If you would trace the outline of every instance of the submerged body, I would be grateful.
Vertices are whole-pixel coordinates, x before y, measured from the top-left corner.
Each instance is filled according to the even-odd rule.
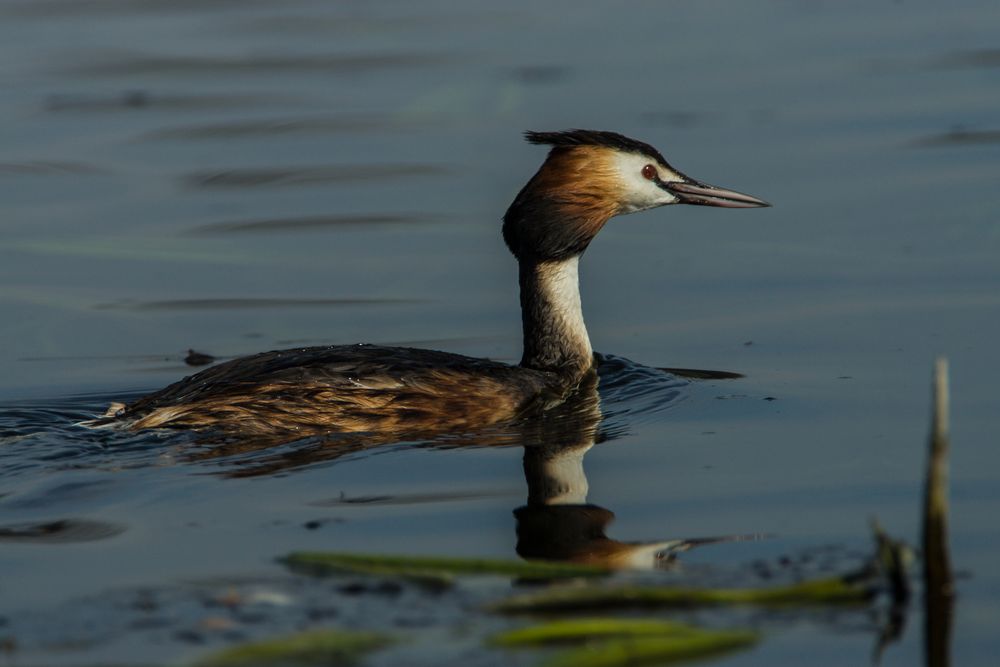
[[[436,351],[367,345],[345,345],[273,351],[231,360],[178,382],[126,406],[120,418],[129,416],[131,428],[211,428],[248,434],[346,432],[372,431],[416,434],[436,430],[445,424],[456,431],[485,426],[559,403],[571,385],[555,373],[530,370],[493,361]]]
[[[155,428],[209,429],[234,434],[368,432],[408,434],[476,429],[561,404],[594,369],[594,356],[583,319],[578,283],[578,260],[596,235],[613,216],[679,203],[741,208],[768,206],[760,199],[696,182],[672,168],[655,148],[617,133],[573,130],[564,132],[525,134],[530,142],[553,146],[544,164],[519,193],[504,216],[503,237],[518,262],[524,346],[522,361],[516,366],[437,351],[363,345],[316,347],[268,352],[223,363],[182,380],[126,406],[116,406],[94,425],[116,425],[134,429]]]

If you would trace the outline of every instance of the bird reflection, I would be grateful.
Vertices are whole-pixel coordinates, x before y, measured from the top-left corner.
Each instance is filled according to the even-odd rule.
[[[680,400],[686,382],[677,376],[682,373],[702,379],[708,371],[680,371],[673,373],[638,365],[620,358],[598,356],[598,366],[584,377],[577,390],[554,408],[475,433],[344,434],[288,442],[256,437],[227,442],[203,442],[190,457],[205,462],[215,460],[226,465],[224,476],[243,477],[280,473],[389,445],[440,448],[518,446],[524,447],[523,466],[527,489],[526,503],[514,510],[517,537],[516,552],[523,558],[583,563],[616,569],[661,568],[673,565],[676,554],[699,545],[742,538],[664,539],[630,543],[609,538],[604,531],[616,516],[611,510],[587,502],[589,486],[584,467],[584,456],[594,446],[628,431],[607,418],[619,404],[626,405],[625,413],[636,408],[640,394],[647,409],[656,409]]]
[[[624,542],[607,537],[605,530],[616,516],[611,510],[586,502],[589,486],[583,464],[586,453],[608,435],[600,429],[603,419],[597,376],[595,372],[574,398],[542,419],[534,421],[525,430],[523,467],[528,490],[527,503],[513,512],[517,522],[517,552],[522,558],[572,562],[618,569],[645,569],[667,567],[674,563],[676,554],[699,545],[741,538],[732,537]]]

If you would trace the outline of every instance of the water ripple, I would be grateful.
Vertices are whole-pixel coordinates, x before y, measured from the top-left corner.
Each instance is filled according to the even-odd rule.
[[[125,300],[94,305],[97,310],[134,310],[139,311],[245,309],[302,307],[355,306],[413,304],[422,300],[398,298],[199,298],[149,301],[139,301]]]
[[[86,429],[77,424],[103,413],[111,402],[119,400],[132,401],[138,394],[128,394],[79,396],[62,399],[8,403],[0,406],[0,481],[23,477],[43,471],[66,470],[121,470],[162,464],[166,445],[191,441],[189,434],[158,431],[138,433]],[[9,499],[7,503],[20,501]]]
[[[244,111],[250,107],[272,105],[282,102],[292,102],[298,99],[290,96],[228,93],[210,94],[192,93],[188,94],[154,93],[144,90],[127,90],[117,93],[53,94],[46,98],[43,106],[46,111],[58,113],[96,113],[145,110],[154,109],[174,111],[198,111],[238,109]]]
[[[123,526],[107,522],[84,519],[58,519],[49,521],[9,525],[0,525],[0,543],[20,542],[35,543],[70,543],[102,540],[121,534],[127,529]]]
[[[915,140],[910,144],[915,147],[946,147],[983,145],[1000,143],[1000,130],[970,130],[959,127],[943,133],[929,135]]]
[[[210,223],[191,229],[190,234],[207,235],[225,233],[243,233],[304,231],[321,229],[351,227],[362,227],[382,225],[409,225],[428,222],[433,218],[424,215],[406,214],[358,214],[354,215],[324,215],[226,222]]]
[[[0,176],[11,175],[52,175],[105,173],[104,169],[92,164],[79,162],[59,161],[28,161],[26,162],[14,162],[0,163]]]
[[[1000,67],[1000,49],[992,48],[959,50],[948,53],[938,58],[934,63],[937,67],[952,68],[993,68]]]
[[[43,16],[50,19],[63,15],[69,16],[83,14],[107,13],[117,16],[124,14],[146,14],[168,12],[185,13],[196,10],[237,8],[244,9],[255,5],[264,6],[273,6],[272,0],[88,0],[84,2],[80,0],[16,0],[6,3],[5,12],[16,15],[29,16]]]
[[[657,368],[641,365],[625,358],[612,355],[599,355],[599,391],[604,422],[602,430],[625,431],[638,415],[653,415],[674,406],[684,399],[683,389],[690,383],[678,376]]]
[[[249,476],[279,472],[405,446],[439,447],[443,448],[513,446],[566,441],[595,442],[623,436],[639,421],[682,402],[688,382],[674,375],[611,355],[599,356],[598,377],[565,404],[540,417],[530,417],[471,433],[449,434],[402,442],[372,434],[334,434],[319,438],[225,442],[214,441],[195,433],[165,430],[136,432],[85,428],[77,425],[102,413],[112,401],[131,401],[139,395],[91,395],[58,400],[6,404],[0,407],[0,480],[17,478],[44,470],[119,470],[185,462],[229,476]],[[75,488],[58,490],[57,497],[87,491]]]
[[[186,175],[182,180],[186,185],[203,188],[226,187],[277,187],[295,185],[317,185],[321,184],[374,181],[404,177],[436,175],[447,173],[445,167],[425,164],[376,164],[374,165],[345,165],[267,168],[239,168],[215,171],[197,172]]]
[[[351,133],[394,130],[413,130],[416,126],[428,124],[411,119],[406,121],[396,117],[384,115],[364,114],[366,115],[287,118],[272,118],[245,120],[233,120],[214,123],[163,128],[146,133],[141,138],[154,140],[169,139],[191,140],[212,139],[232,139],[248,137],[263,137],[302,133],[311,134]]]
[[[136,53],[110,53],[86,63],[69,65],[66,69],[71,74],[115,76],[145,76],[170,75],[209,78],[230,76],[235,73],[249,72],[253,73],[272,72],[278,73],[311,71],[340,74],[359,74],[390,69],[409,69],[457,61],[461,57],[455,54],[411,52],[392,53],[340,54],[294,54],[213,56],[207,55],[155,55]]]

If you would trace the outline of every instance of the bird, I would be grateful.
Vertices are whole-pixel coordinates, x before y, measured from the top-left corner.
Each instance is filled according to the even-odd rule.
[[[550,149],[541,166],[515,197],[502,219],[502,237],[518,264],[524,354],[516,365],[440,351],[364,344],[319,346],[271,351],[230,360],[190,376],[128,404],[116,403],[91,426],[110,426],[133,430],[170,428],[213,432],[233,436],[302,436],[326,433],[414,434],[464,432],[544,412],[567,401],[583,380],[595,374],[595,356],[583,317],[578,278],[579,261],[593,239],[613,217],[673,204],[742,208],[771,206],[756,197],[699,182],[678,171],[651,145],[612,131],[574,130],[523,133],[527,142]]]

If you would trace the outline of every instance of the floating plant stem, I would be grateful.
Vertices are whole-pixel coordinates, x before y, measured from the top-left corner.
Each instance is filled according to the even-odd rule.
[[[571,644],[575,646],[556,653],[543,663],[547,667],[612,667],[704,657],[733,650],[754,644],[759,638],[754,632],[739,630],[712,630],[660,619],[596,618],[584,618],[553,621],[501,633],[491,638],[490,643],[510,648]]]
[[[323,575],[338,572],[350,572],[383,576],[395,576],[448,584],[455,577],[461,575],[497,575],[536,580],[602,576],[610,573],[607,569],[595,566],[534,561],[518,561],[493,559],[413,556],[394,556],[329,552],[296,552],[284,557],[283,562],[292,569],[309,574]]]
[[[194,663],[194,667],[269,667],[273,665],[346,665],[354,663],[363,654],[390,644],[392,639],[384,635],[368,632],[356,632],[328,629],[300,633],[273,639],[239,645],[214,653]]]
[[[691,636],[705,631],[687,624],[659,619],[606,618],[576,618],[549,622],[508,631],[495,635],[489,640],[492,644],[509,647],[559,644],[615,638],[640,637],[647,636],[672,637]]]
[[[628,667],[645,664],[660,664],[677,660],[693,660],[735,651],[755,644],[758,638],[754,633],[745,631],[705,631],[693,635],[676,637],[643,637],[612,640],[565,650],[556,654],[541,664],[545,667]]]
[[[873,592],[867,586],[850,582],[842,578],[834,577],[771,588],[736,588],[724,589],[628,585],[611,587],[586,587],[567,589],[557,589],[511,597],[494,605],[493,610],[504,612],[538,612],[647,607],[681,607],[723,605],[802,606],[815,605],[844,605],[863,604],[871,598]]]

